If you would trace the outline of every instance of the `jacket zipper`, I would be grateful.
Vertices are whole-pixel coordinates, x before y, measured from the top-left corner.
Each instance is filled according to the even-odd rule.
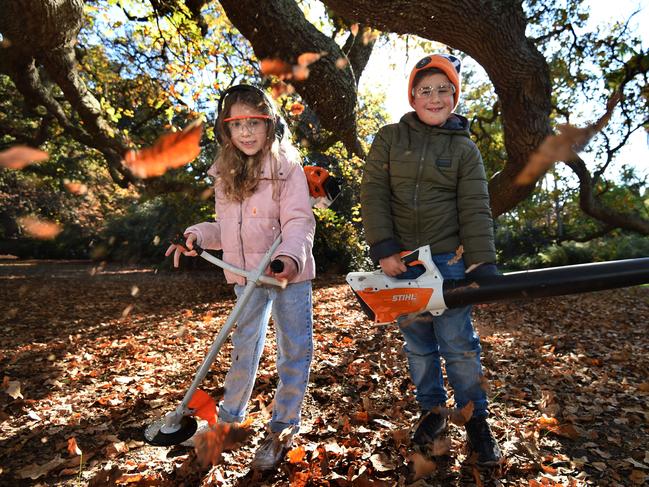
[[[239,212],[238,223],[239,231],[238,231],[240,247],[240,253],[243,264],[242,268],[246,270],[246,264],[244,251],[244,247],[242,233],[242,217],[243,209],[242,211],[243,202],[239,202]]]
[[[425,156],[429,140],[429,134],[426,135],[424,143],[420,157],[417,171],[417,175],[414,195],[414,199],[413,203],[415,216],[415,233],[417,245],[420,245],[420,239],[419,210],[418,206],[419,196],[419,189],[420,185],[421,175],[423,171],[423,163]]]

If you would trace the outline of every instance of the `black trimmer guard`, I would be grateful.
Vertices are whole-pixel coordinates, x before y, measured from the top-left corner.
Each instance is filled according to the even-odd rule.
[[[154,446],[170,446],[179,444],[187,440],[193,436],[197,429],[197,421],[192,417],[188,416],[184,416],[175,430],[171,432],[166,433],[162,431],[165,424],[165,417],[147,426],[144,431],[144,440],[148,443]]]

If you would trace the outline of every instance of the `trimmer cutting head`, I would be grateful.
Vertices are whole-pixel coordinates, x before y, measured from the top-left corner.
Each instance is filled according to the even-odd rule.
[[[193,436],[197,429],[197,422],[193,417],[187,416],[183,416],[178,424],[170,426],[165,426],[166,418],[163,418],[147,426],[144,431],[144,440],[148,443],[154,446],[170,446],[179,444]]]

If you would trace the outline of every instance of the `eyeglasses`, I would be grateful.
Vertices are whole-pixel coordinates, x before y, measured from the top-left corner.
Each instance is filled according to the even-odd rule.
[[[424,86],[420,87],[415,90],[415,99],[431,98],[435,94],[440,98],[448,97],[454,95],[456,90],[454,84],[441,84],[437,86]]]
[[[270,120],[270,116],[266,115],[259,115],[257,116],[250,116],[232,117],[224,119],[225,126],[227,127],[231,134],[245,132],[252,134],[256,134],[266,129],[266,120]]]

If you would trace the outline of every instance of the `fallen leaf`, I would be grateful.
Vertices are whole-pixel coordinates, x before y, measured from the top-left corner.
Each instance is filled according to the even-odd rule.
[[[11,169],[21,169],[29,165],[47,160],[49,157],[48,153],[38,149],[19,145],[0,152],[0,167],[5,167]]]
[[[350,26],[350,31],[351,33],[354,37],[357,36],[357,35],[359,31],[359,24],[357,23],[355,23]]]
[[[160,137],[151,147],[134,151],[128,151],[124,157],[124,163],[134,175],[140,178],[145,178],[163,175],[167,170],[180,167],[194,160],[200,153],[200,142],[202,134],[202,122],[198,120],[190,124],[183,131],[166,134]]]
[[[376,471],[383,472],[394,470],[396,467],[396,463],[389,457],[383,453],[378,453],[370,456],[370,461],[373,467]]]
[[[25,467],[17,472],[17,477],[21,479],[26,479],[28,478],[34,480],[46,475],[51,471],[55,469],[66,461],[59,456],[42,465],[32,464]]]

